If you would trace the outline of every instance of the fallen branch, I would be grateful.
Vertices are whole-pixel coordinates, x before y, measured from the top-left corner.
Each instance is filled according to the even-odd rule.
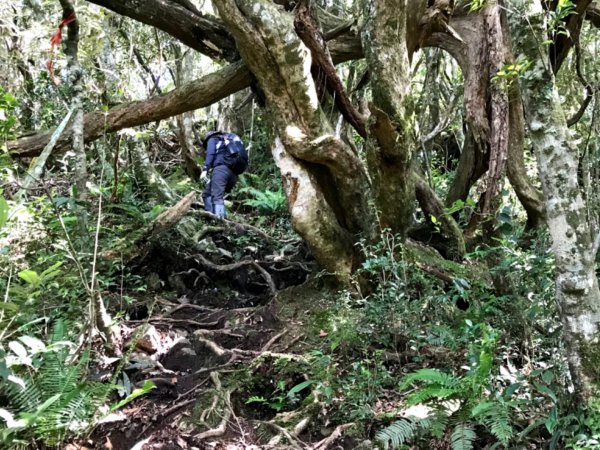
[[[219,321],[209,322],[205,323],[196,321],[189,319],[177,319],[162,317],[157,317],[141,320],[130,320],[126,322],[131,323],[147,323],[145,322],[160,323],[160,322],[169,323],[182,324],[194,326],[200,328],[214,327],[219,325]]]
[[[342,434],[345,430],[355,425],[354,423],[346,423],[348,424],[339,425],[333,432],[330,436],[319,442],[310,447],[311,450],[325,450],[329,448]]]
[[[301,440],[294,436],[286,429],[272,422],[266,421],[257,421],[257,423],[267,426],[275,430],[283,435],[288,441],[293,448],[297,450],[301,450],[306,446]]]
[[[127,252],[123,257],[124,263],[129,263],[135,259],[141,261],[147,257],[154,246],[155,242],[166,232],[172,229],[183,217],[189,210],[195,199],[196,192],[190,192],[177,203],[160,214],[141,234],[131,245],[126,251]],[[103,256],[108,259],[115,259],[121,257],[121,253],[112,251],[104,254]]]

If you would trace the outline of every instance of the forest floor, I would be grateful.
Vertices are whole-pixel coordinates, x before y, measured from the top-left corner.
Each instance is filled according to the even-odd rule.
[[[124,321],[119,330],[126,362],[123,377],[117,381],[131,390],[151,380],[156,387],[104,419],[87,440],[71,443],[69,449],[147,450],[154,449],[208,449],[309,448],[323,450],[330,447],[341,435],[342,429],[332,429],[295,418],[265,401],[277,395],[280,375],[292,386],[307,380],[300,367],[308,362],[303,354],[324,336],[308,324],[309,314],[318,314],[318,304],[331,292],[322,280],[309,276],[311,262],[303,260],[305,251],[300,241],[286,247],[291,256],[274,244],[255,239],[259,248],[235,237],[235,232],[218,231],[209,238],[213,254],[210,261],[176,245],[157,246],[137,270],[148,279],[160,278],[162,288],[155,291],[150,299],[142,298],[128,308],[128,320]],[[287,417],[296,424],[289,431],[283,425]],[[97,379],[110,372],[97,368]],[[308,396],[308,388],[300,398]]]

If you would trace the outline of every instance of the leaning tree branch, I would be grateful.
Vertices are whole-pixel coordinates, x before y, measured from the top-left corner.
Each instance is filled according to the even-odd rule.
[[[325,75],[325,81],[328,88],[334,95],[334,100],[336,105],[344,117],[353,128],[364,138],[366,137],[365,119],[357,110],[352,103],[336,70],[323,35],[314,22],[310,14],[308,0],[302,0],[296,14],[294,22],[295,30],[306,46],[310,49],[314,62]]]
[[[147,100],[128,103],[111,108],[108,112],[96,111],[85,115],[84,136],[86,142],[92,141],[107,133],[141,125],[175,116],[185,112],[208,106],[250,85],[252,78],[251,74],[243,63],[238,62],[175,89],[164,95],[153,97]],[[26,157],[37,156],[44,147],[52,134],[52,130],[7,142],[8,151],[14,156],[19,157]],[[56,145],[56,150],[66,149],[69,144],[71,133],[65,131]]]
[[[97,111],[85,114],[84,139],[88,143],[108,133],[157,121],[208,106],[251,85],[254,79],[244,62],[236,62],[201,78],[185,84],[165,94],[143,101],[137,101],[117,106],[106,112]],[[8,152],[14,157],[27,157],[38,156],[53,135],[53,129],[21,138],[7,142]],[[362,57],[362,50],[359,38],[352,35],[345,35],[329,45],[333,61],[337,63]],[[66,149],[71,138],[71,132],[65,132],[55,146],[57,151]]]

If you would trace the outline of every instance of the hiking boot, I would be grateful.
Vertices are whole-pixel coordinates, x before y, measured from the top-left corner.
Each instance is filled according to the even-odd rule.
[[[218,216],[219,218],[224,219],[225,219],[226,215],[226,211],[224,203],[220,205],[214,205],[214,214]]]

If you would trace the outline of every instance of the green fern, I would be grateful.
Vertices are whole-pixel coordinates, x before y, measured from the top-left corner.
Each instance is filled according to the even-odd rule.
[[[483,401],[476,405],[471,412],[472,417],[482,422],[498,440],[502,445],[507,445],[514,435],[514,430],[511,424],[511,420],[509,408],[506,403],[498,401]]]
[[[451,446],[452,450],[472,450],[476,435],[472,428],[472,426],[468,424],[461,423],[461,424],[456,425],[451,436]]]
[[[412,418],[404,418],[394,423],[376,434],[376,440],[380,442],[386,450],[391,449],[395,449],[412,439],[415,435],[419,427],[419,419],[411,417]]]
[[[0,394],[9,401],[4,411],[16,419],[17,425],[7,426],[0,423],[0,447],[9,449],[16,448],[25,442],[41,441],[50,446],[58,445],[69,434],[76,434],[89,426],[97,411],[113,389],[112,385],[90,382],[86,378],[89,353],[84,352],[77,364],[70,363],[68,350],[55,345],[64,339],[65,325],[59,322],[54,329],[48,351],[42,353],[40,365],[36,371],[29,371],[21,374],[19,382],[8,382],[0,386]]]
[[[403,378],[400,383],[400,389],[404,390],[417,381],[423,382],[429,385],[436,385],[442,388],[451,389],[449,390],[455,389],[460,385],[461,381],[459,378],[436,369],[424,368],[408,375]]]
[[[262,191],[251,187],[245,187],[240,191],[250,194],[255,198],[245,199],[244,204],[258,209],[268,214],[272,214],[273,215],[283,213],[287,207],[287,199],[282,189],[275,191],[266,190]]]

